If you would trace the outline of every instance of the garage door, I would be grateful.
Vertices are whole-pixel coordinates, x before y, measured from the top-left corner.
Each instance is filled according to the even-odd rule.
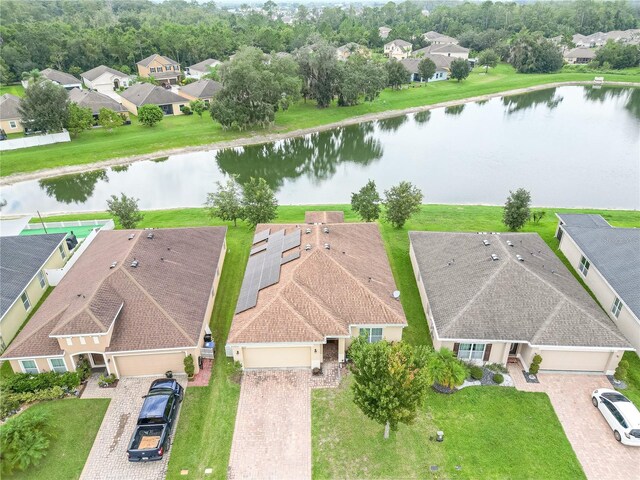
[[[172,352],[162,354],[117,356],[113,357],[116,363],[118,373],[122,376],[164,375],[166,371],[171,370],[174,372],[184,372],[184,352]]]
[[[596,372],[604,372],[608,361],[612,352],[603,352],[595,351],[591,352],[546,350],[548,351],[541,351],[541,355],[543,360],[540,366],[541,370],[554,370],[573,371]]]
[[[243,362],[245,368],[280,368],[311,367],[311,347],[269,347],[265,348],[251,347],[245,347],[243,351]]]

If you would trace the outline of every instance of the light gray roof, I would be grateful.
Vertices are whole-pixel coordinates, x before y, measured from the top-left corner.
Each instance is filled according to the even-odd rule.
[[[410,238],[438,334],[441,339],[526,342],[538,346],[592,347],[632,348],[618,329],[537,233],[514,233],[492,234],[423,232],[409,232]],[[498,260],[491,260],[491,254],[497,254]],[[485,239],[491,243],[487,247],[482,243]],[[520,255],[524,261],[519,261],[515,255]]]
[[[207,72],[209,68],[218,64],[221,63],[220,61],[213,59],[210,58],[195,64],[188,67],[190,69],[188,70],[193,70]]]
[[[409,42],[405,41],[401,39],[396,39],[384,45],[396,45],[402,47],[410,47],[413,45]]]
[[[63,86],[70,85],[81,84],[81,81],[72,75],[67,73],[56,70],[50,68],[46,68],[40,72],[43,77],[46,78]]]
[[[5,314],[59,245],[65,239],[66,233],[54,234],[0,237],[0,276],[1,280],[0,297],[0,317]]]
[[[423,34],[423,38],[424,38],[430,41],[435,41],[449,43],[456,43],[459,41],[455,38],[434,31],[430,31]]]
[[[81,78],[82,77],[91,81],[96,79],[105,73],[110,73],[117,76],[125,78],[130,76],[129,75],[104,65],[99,66],[94,68],[81,74]]]
[[[93,114],[99,114],[100,109],[105,108],[118,112],[126,112],[127,110],[118,102],[108,96],[96,91],[82,90],[75,88],[69,92],[69,97],[70,101],[76,103],[81,107],[85,107],[91,108]]]
[[[136,65],[148,66],[156,57],[160,57],[162,60],[160,61],[164,64],[163,65],[167,63],[174,65],[180,65],[175,61],[168,57],[157,54],[153,54],[136,63],[138,64]]]
[[[153,85],[149,83],[136,83],[120,94],[124,98],[132,102],[134,105],[139,106],[147,104],[153,104],[160,105],[176,103],[185,103],[186,99],[176,94],[169,90],[162,87]]]
[[[211,98],[222,88],[222,84],[213,80],[209,79],[202,79],[200,80],[181,87],[181,91],[191,96],[199,98]]]
[[[20,119],[21,117],[18,108],[20,104],[20,98],[14,95],[6,93],[0,96],[0,120],[7,120]]]
[[[640,228],[626,228],[612,227],[599,215],[577,215],[558,215],[563,223],[562,228],[577,245],[591,263],[602,275],[620,298],[636,316],[640,318]]]
[[[570,50],[564,53],[564,58],[587,58],[592,59],[596,57],[595,51],[591,49],[583,47],[579,47]]]
[[[427,53],[445,55],[452,53],[467,53],[471,50],[452,43],[450,44],[434,44],[423,48],[417,51]]]
[[[448,70],[455,57],[451,57],[443,55],[432,54],[424,52],[424,49],[414,51],[412,57],[408,59],[400,60],[411,73],[417,73],[417,66],[422,59],[426,58],[431,59],[439,70]],[[415,68],[415,72],[410,70]]]

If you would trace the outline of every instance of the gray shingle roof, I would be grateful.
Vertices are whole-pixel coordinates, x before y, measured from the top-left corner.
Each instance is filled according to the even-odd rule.
[[[209,68],[218,64],[222,62],[219,61],[214,59],[209,58],[193,65],[189,66],[189,70],[194,70],[198,71],[207,72]]]
[[[153,104],[160,105],[176,103],[185,103],[186,99],[165,88],[147,83],[139,83],[130,87],[119,95],[130,101],[137,106],[148,104]]]
[[[401,47],[410,47],[413,45],[409,42],[405,41],[401,39],[397,39],[387,43],[385,46],[388,45],[393,45],[391,44]]]
[[[610,224],[600,215],[596,214],[563,214],[555,214],[560,220],[563,225],[583,227],[600,227],[611,228]]]
[[[81,81],[72,75],[67,73],[56,70],[55,69],[47,68],[40,72],[43,77],[46,78],[63,86],[70,85],[81,84]]]
[[[89,81],[93,81],[105,73],[110,73],[122,77],[128,77],[130,76],[122,72],[106,66],[105,65],[101,65],[81,74],[81,77],[88,79]]]
[[[81,107],[86,107],[91,108],[93,114],[99,114],[100,108],[106,108],[118,112],[125,112],[127,111],[123,106],[113,99],[96,91],[81,90],[76,87],[69,92],[69,97],[70,101],[76,103]]]
[[[457,43],[458,41],[456,38],[445,35],[435,31],[429,31],[423,34],[423,38],[424,38],[430,41],[436,41],[446,43]]]
[[[139,65],[146,66],[148,66],[156,57],[160,57],[161,60],[160,60],[163,65],[168,63],[174,65],[180,65],[175,61],[168,57],[157,54],[153,54],[136,63]]]
[[[209,79],[203,79],[198,81],[197,81],[181,87],[181,91],[191,96],[199,98],[211,98],[222,88],[222,84],[213,80]]]
[[[54,234],[0,237],[0,316],[4,315],[42,267],[66,236],[66,234]]]
[[[640,318],[640,228],[625,228],[611,227],[600,215],[573,215],[562,227],[565,232],[578,246],[591,263],[602,275],[632,312]],[[558,216],[563,220],[567,219],[567,215]]]
[[[418,66],[421,61],[426,58],[431,59],[436,66],[436,70],[448,70],[452,62],[455,58],[442,55],[427,54],[423,53],[416,56],[418,58],[411,58],[400,60],[404,67],[411,73],[418,73]]]
[[[486,234],[466,233],[410,232],[410,238],[438,334],[443,339],[527,342],[533,345],[554,346],[631,348],[628,342],[613,323],[542,239],[535,233]],[[490,258],[492,253],[499,257],[495,262]],[[490,246],[483,245],[484,239],[489,240]],[[519,261],[515,255],[520,255],[525,261]],[[507,246],[508,239],[514,246]]]
[[[20,98],[14,95],[6,93],[0,96],[0,120],[12,120],[21,118],[18,108],[20,104]]]
[[[596,57],[595,51],[591,49],[583,47],[579,47],[570,50],[564,53],[564,58],[585,58],[592,59]]]

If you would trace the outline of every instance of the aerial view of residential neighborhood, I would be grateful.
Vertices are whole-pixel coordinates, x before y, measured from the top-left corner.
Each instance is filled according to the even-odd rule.
[[[0,0],[0,478],[8,480],[331,480],[335,479],[532,480],[640,480],[640,0]]]

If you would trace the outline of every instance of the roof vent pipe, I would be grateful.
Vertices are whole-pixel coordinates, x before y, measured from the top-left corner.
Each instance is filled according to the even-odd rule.
[[[392,292],[392,298],[396,300],[399,300],[400,296],[400,291],[398,290],[396,290]]]
[[[154,237],[154,233],[149,233],[147,236],[148,239],[153,239]]]
[[[517,254],[516,257],[517,260],[521,262],[524,262],[524,258],[521,255]]]
[[[307,228],[306,230],[306,234],[311,234],[312,231],[311,228]]]
[[[329,243],[325,243],[324,246],[325,249],[330,250],[330,248],[331,248]]]
[[[136,268],[139,264],[139,262],[138,261],[134,259],[131,264],[130,266],[134,268]]]
[[[508,246],[512,247],[515,245],[509,240],[507,240],[506,243]]]
[[[117,266],[117,261],[114,261],[110,266],[110,267],[108,268],[113,269]]]
[[[489,246],[490,244],[489,240],[485,239],[484,238],[483,243],[485,246]]]
[[[132,240],[135,236],[136,235],[132,233],[132,235],[131,233],[128,237],[128,240]]]
[[[323,230],[324,233],[327,234],[329,233],[329,229],[328,227],[324,227]]]
[[[306,244],[305,246],[305,250],[307,251],[311,250],[311,244]]]
[[[493,253],[492,255],[491,253],[491,257],[492,261],[497,261],[499,258],[497,254]]]

